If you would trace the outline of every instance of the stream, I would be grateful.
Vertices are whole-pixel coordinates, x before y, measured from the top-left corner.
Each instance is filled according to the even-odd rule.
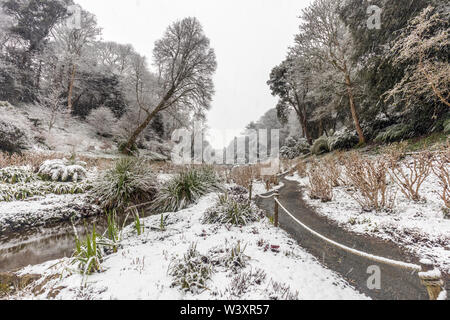
[[[72,256],[75,246],[75,241],[74,228],[71,222],[63,222],[55,225],[30,229],[26,231],[12,233],[0,236],[0,272],[9,272],[17,270],[30,265],[40,264],[49,261]],[[95,223],[97,233],[103,234],[107,227],[107,222],[105,216],[98,216],[80,220],[75,223],[79,237],[82,238],[87,234],[87,229],[92,231],[92,227]]]

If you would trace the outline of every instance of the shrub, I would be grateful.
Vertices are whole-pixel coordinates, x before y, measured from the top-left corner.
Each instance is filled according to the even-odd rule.
[[[23,151],[29,147],[30,135],[27,128],[17,123],[17,119],[9,116],[6,116],[0,113],[0,150],[2,150],[10,153],[19,152]]]
[[[284,146],[280,149],[280,153],[281,157],[287,159],[291,159],[291,160],[301,156],[302,155],[310,153],[310,146],[307,140],[302,138],[303,139],[296,140],[295,138],[291,137],[286,140],[286,145]]]
[[[392,209],[395,199],[396,194],[391,191],[388,187],[387,176],[388,170],[386,161],[382,159],[372,160],[362,157],[357,153],[352,153],[346,160],[344,165],[345,175],[347,180],[346,184],[354,188],[352,191],[348,190],[349,194],[354,198],[363,209],[369,211],[374,209],[378,211],[382,209]]]
[[[175,260],[169,268],[169,273],[173,278],[172,286],[181,288],[182,290],[196,294],[199,290],[203,290],[207,289],[207,283],[210,279],[213,272],[213,268],[209,258],[200,254],[197,250],[196,244],[191,244],[191,245],[187,252],[182,259]]]
[[[131,205],[142,205],[151,202],[154,198],[157,192],[157,180],[152,171],[142,160],[133,158],[123,158],[118,161],[112,169],[108,170],[93,183],[92,195],[104,210],[113,210],[122,211]]]
[[[9,184],[24,183],[28,183],[36,180],[36,178],[29,168],[25,167],[7,167],[9,168],[0,169],[0,182],[9,183]]]
[[[328,138],[328,143],[330,151],[348,149],[350,149],[354,147],[359,143],[359,139],[357,133],[346,128],[343,128],[335,133],[334,135]]]
[[[211,167],[204,167],[199,169],[193,168],[180,173],[169,181],[160,189],[151,208],[159,213],[164,212],[176,212],[186,208],[190,205],[197,202],[202,197],[210,192],[222,190],[217,176]]]
[[[330,151],[328,143],[328,139],[326,136],[322,136],[316,140],[311,148],[311,153],[315,155],[320,155],[324,153],[328,153]]]
[[[324,174],[325,168],[320,164],[316,162],[313,162],[310,167],[308,172],[309,184],[309,195],[311,199],[319,199],[323,202],[330,202],[333,198],[333,193],[332,186],[330,182]]]
[[[242,247],[240,241],[238,241],[238,243],[234,246],[229,249],[225,250],[227,251],[225,256],[221,260],[221,264],[225,267],[230,269],[235,272],[239,269],[242,269],[246,267],[247,263],[250,258],[244,253],[246,248],[247,247]]]
[[[446,207],[450,209],[450,176],[448,168],[448,164],[450,163],[450,149],[445,150],[447,151],[442,151],[437,158],[436,165],[432,167],[433,172],[438,179],[439,183],[442,188],[440,194],[442,200],[443,200]]]
[[[384,131],[379,134],[375,139],[375,142],[382,143],[389,143],[398,141],[412,137],[411,131],[412,131],[410,126],[403,124],[396,124],[389,127]]]
[[[450,118],[446,120],[445,121],[443,127],[444,127],[443,132],[446,134],[450,134]]]
[[[421,152],[423,153],[416,154],[412,156],[411,161],[404,162],[404,168],[401,162],[391,161],[390,168],[390,175],[393,180],[399,187],[401,192],[409,199],[415,201],[420,201],[420,189],[422,185],[432,172],[433,160],[433,156],[427,152]]]
[[[97,134],[104,137],[109,137],[113,135],[113,125],[117,122],[117,118],[115,117],[113,112],[109,108],[105,107],[100,107],[100,108],[93,110],[90,114],[88,118],[88,123],[95,129]]]
[[[256,172],[257,168],[250,166],[244,166],[240,167],[237,167],[232,169],[231,176],[231,178],[236,184],[245,188],[249,188],[253,181],[255,180],[256,176]]]
[[[265,271],[261,269],[256,269],[255,271],[251,270],[247,272],[242,272],[233,278],[229,286],[225,291],[232,297],[240,297],[244,294],[249,290],[251,286],[261,285],[265,282],[267,275]]]
[[[340,186],[341,182],[341,174],[342,170],[340,165],[339,165],[338,161],[331,157],[328,157],[323,160],[323,164],[322,167],[324,171],[323,172],[323,173],[327,180],[331,183],[332,187],[336,187]]]
[[[307,176],[307,166],[305,162],[301,160],[297,163],[296,168],[296,170],[298,174],[301,178],[303,178]]]
[[[261,211],[244,196],[242,195],[233,195],[225,194],[220,196],[215,206],[207,210],[203,218],[202,222],[206,224],[229,224],[239,226],[244,226],[252,222],[259,221],[262,215]]]
[[[82,167],[87,164],[83,162],[76,162],[73,164],[65,159],[60,160],[47,160],[41,165],[39,169],[38,174],[41,178],[45,180],[60,181],[66,182],[67,181],[71,181],[75,182],[83,180],[87,175],[87,171]]]

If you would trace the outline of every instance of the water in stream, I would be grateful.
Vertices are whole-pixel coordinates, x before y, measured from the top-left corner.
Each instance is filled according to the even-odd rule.
[[[24,267],[62,258],[72,256],[75,245],[75,240],[74,229],[71,222],[65,222],[54,226],[31,229],[25,232],[12,233],[5,236],[0,236],[0,272],[6,272],[16,270]],[[86,236],[85,222],[89,229],[95,224],[98,233],[102,233],[106,228],[106,218],[98,217],[83,220],[76,223],[77,230],[80,237]]]

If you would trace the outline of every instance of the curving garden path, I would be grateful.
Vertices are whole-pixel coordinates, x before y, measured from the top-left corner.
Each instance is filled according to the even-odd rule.
[[[280,226],[294,237],[304,249],[313,255],[325,266],[338,273],[361,292],[376,300],[428,300],[428,295],[425,288],[421,284],[417,274],[387,265],[378,265],[381,270],[381,290],[370,290],[367,285],[367,281],[370,276],[367,272],[368,268],[376,263],[334,247],[315,237],[295,222],[280,209]],[[407,252],[396,244],[392,242],[369,236],[353,233],[340,228],[337,224],[324,217],[319,215],[306,205],[302,199],[302,191],[298,183],[283,179],[284,187],[279,190],[281,203],[298,219],[310,228],[331,239],[352,248],[372,254],[404,262],[418,263],[420,259]],[[260,208],[266,211],[270,216],[273,212],[274,199],[264,199],[257,197],[256,202]],[[450,280],[446,274],[446,283]]]

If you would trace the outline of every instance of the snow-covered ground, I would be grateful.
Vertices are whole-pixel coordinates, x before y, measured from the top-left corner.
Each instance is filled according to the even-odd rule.
[[[156,230],[160,224],[160,216],[149,217],[144,220],[146,230],[140,237],[131,226],[125,230],[126,236],[118,253],[108,256],[102,264],[103,272],[85,277],[75,270],[69,259],[53,261],[23,269],[20,274],[40,274],[44,276],[35,284],[35,288],[41,286],[40,290],[22,292],[17,298],[28,299],[45,299],[52,297],[59,299],[245,299],[278,299],[298,297],[300,299],[367,299],[338,275],[322,266],[314,257],[302,250],[298,244],[283,231],[272,226],[267,219],[242,227],[202,224],[202,218],[207,209],[213,206],[217,198],[217,194],[211,194],[202,198],[197,205],[177,213],[170,213],[165,231]],[[250,259],[245,269],[233,271],[224,267],[216,266],[213,274],[207,285],[209,289],[197,294],[186,292],[172,285],[173,280],[168,271],[174,260],[183,256],[193,243],[197,244],[197,250],[202,254],[224,252],[228,248],[235,246],[239,241]],[[242,283],[238,280],[241,275],[247,275],[248,279]]]
[[[300,178],[297,173],[293,176],[285,179],[298,182],[300,188],[304,190],[303,198],[307,204],[314,208],[316,212],[329,218],[348,230],[359,233],[368,234],[393,241],[403,246],[420,257],[432,259],[445,273],[450,273],[450,219],[445,219],[442,209],[444,205],[437,192],[442,188],[431,174],[421,187],[421,195],[427,200],[419,203],[409,200],[400,192],[398,192],[393,212],[364,212],[352,196],[346,191],[347,187],[338,187],[333,189],[333,198],[331,202],[324,203],[319,200],[312,200],[308,195],[307,189],[309,185],[309,178]]]

